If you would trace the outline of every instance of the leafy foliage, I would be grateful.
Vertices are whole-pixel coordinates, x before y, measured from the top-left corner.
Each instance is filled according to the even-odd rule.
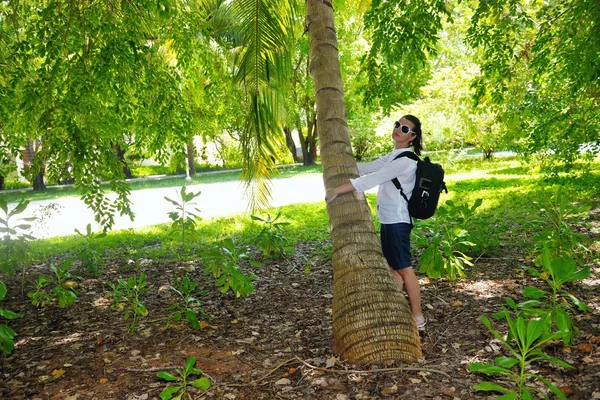
[[[524,297],[532,299],[511,307],[515,310],[521,309],[526,316],[535,317],[547,317],[548,322],[552,324],[565,333],[563,340],[565,345],[573,342],[573,337],[578,331],[568,314],[574,306],[581,311],[585,312],[589,310],[588,306],[574,295],[571,291],[564,287],[565,284],[585,279],[590,276],[590,267],[586,266],[582,269],[578,269],[573,259],[568,257],[552,257],[550,250],[546,248],[543,255],[543,273],[531,268],[526,268],[532,276],[543,279],[552,291],[544,290],[532,287],[525,287],[523,293]]]
[[[206,274],[212,274],[216,281],[215,282],[220,289],[222,293],[226,293],[230,290],[238,297],[244,297],[252,293],[254,289],[252,281],[257,279],[251,272],[247,275],[241,271],[240,266],[241,261],[248,256],[248,252],[238,248],[231,238],[226,238],[218,244],[216,248],[212,249],[209,253],[205,255],[207,262],[204,270]]]
[[[81,233],[77,228],[75,232],[84,240],[77,254],[78,257],[82,263],[82,267],[91,275],[96,277],[100,272],[99,268],[104,265],[104,261],[97,247],[97,239],[101,238],[106,236],[106,232],[101,232],[97,234],[93,233],[91,228],[91,224],[87,224],[85,234]]]
[[[199,282],[192,281],[185,275],[182,279],[181,277],[178,287],[170,286],[170,289],[177,294],[180,299],[180,303],[174,304],[167,309],[172,312],[169,317],[169,321],[179,322],[185,315],[185,320],[195,329],[200,329],[200,324],[198,318],[199,313],[202,317],[206,317],[206,314],[200,308],[204,303],[196,297],[206,293],[206,291],[199,291],[197,288]]]
[[[158,378],[160,378],[168,382],[177,382],[177,386],[170,386],[164,389],[160,394],[161,400],[182,399],[188,392],[188,386],[190,386],[205,391],[209,389],[211,385],[210,380],[206,377],[189,380],[193,375],[202,375],[202,371],[195,368],[196,361],[196,357],[191,357],[186,360],[185,367],[182,369],[176,369],[177,375],[172,374],[166,371],[161,371],[156,374]]]
[[[407,99],[417,98],[420,88],[430,76],[429,57],[434,56],[438,50],[437,46],[438,34],[442,27],[442,16],[449,14],[445,1],[433,0],[414,2],[404,0],[393,2],[376,0],[371,2],[371,7],[364,17],[366,31],[371,35],[371,47],[363,62],[363,71],[368,75],[368,82],[363,88],[366,103],[374,102],[382,107],[384,112],[389,112],[392,106],[399,103],[408,103]]]
[[[567,193],[567,189],[562,186],[557,186],[553,191],[549,191],[550,195],[546,195],[544,199],[534,203],[540,205],[540,220],[532,221],[538,228],[539,232],[534,239],[537,250],[541,253],[547,249],[553,257],[578,257],[579,252],[589,252],[584,243],[584,235],[574,232],[570,225],[577,223],[581,223],[581,217],[587,213],[591,208],[591,204],[584,204],[572,202]]]
[[[563,338],[564,332],[546,333],[547,322],[545,318],[527,321],[521,316],[516,319],[511,318],[510,314],[506,309],[504,315],[508,325],[508,335],[506,339],[497,331],[493,328],[491,323],[485,316],[481,316],[481,320],[495,338],[499,340],[510,353],[510,357],[497,357],[494,364],[487,364],[476,362],[470,364],[468,369],[472,372],[481,372],[487,375],[498,375],[504,380],[509,380],[514,386],[507,387],[491,382],[483,382],[476,385],[472,389],[483,391],[493,391],[503,393],[499,399],[506,400],[520,400],[533,399],[533,393],[537,392],[545,396],[537,387],[529,384],[529,380],[539,380],[553,393],[562,400],[566,400],[565,394],[548,380],[537,373],[527,371],[531,363],[538,361],[549,361],[565,368],[572,368],[570,365],[559,359],[545,353],[541,348],[550,341]],[[518,368],[515,373],[513,366]]]
[[[289,222],[278,222],[281,216],[281,212],[278,212],[273,219],[268,213],[264,218],[254,215],[251,216],[252,220],[257,221],[262,224],[262,228],[256,239],[259,247],[262,251],[264,256],[270,257],[273,252],[275,256],[283,256],[288,250],[287,246],[288,240],[285,236],[283,229],[283,227],[289,225]]]
[[[59,266],[52,264],[50,267],[54,275],[50,277],[41,274],[34,283],[34,289],[26,295],[32,299],[32,304],[37,307],[44,307],[48,303],[55,301],[60,308],[65,308],[71,306],[77,299],[77,291],[76,293],[77,282],[73,279],[80,278],[73,275],[68,271],[72,263],[72,259],[68,258]],[[52,290],[48,293],[45,288],[51,283],[53,284]]]
[[[2,323],[4,324],[0,324],[0,347],[4,355],[4,356],[8,356],[14,349],[14,338],[17,334],[6,324]],[[11,320],[23,317],[23,315],[14,312],[4,308],[0,307],[0,316],[7,320]],[[7,288],[4,282],[0,281],[0,301],[3,301],[5,299],[7,292]]]
[[[169,212],[169,218],[173,221],[171,227],[171,232],[177,232],[180,236],[182,249],[186,247],[187,241],[196,233],[196,222],[200,217],[194,212],[200,212],[193,201],[196,198],[201,194],[200,190],[196,193],[186,191],[186,186],[183,186],[178,194],[179,198],[176,201],[165,196],[165,200],[169,201],[175,206],[176,210]]]
[[[504,1],[494,0],[477,3],[468,37],[471,44],[480,50],[481,75],[473,84],[476,99],[481,103],[490,105],[499,113],[498,117],[503,121],[504,134],[510,138],[514,148],[527,155],[540,154],[539,160],[545,164],[550,172],[555,172],[559,161],[569,166],[578,158],[590,158],[592,153],[582,153],[582,146],[588,146],[589,150],[597,152],[600,146],[600,116],[597,98],[600,88],[600,83],[597,78],[600,64],[600,27],[595,22],[600,12],[600,5],[594,0],[576,1],[572,0],[558,3],[534,3],[517,0]]]
[[[31,256],[29,241],[35,238],[28,233],[31,227],[30,222],[35,221],[36,217],[19,218],[14,222],[11,220],[26,210],[29,204],[29,200],[22,200],[13,208],[9,211],[8,203],[4,199],[0,198],[0,209],[3,213],[3,217],[0,218],[0,232],[3,236],[0,242],[0,253],[2,258],[0,260],[0,270],[9,275],[14,274],[18,269],[23,267],[29,260]]]
[[[140,298],[150,289],[146,280],[146,275],[142,273],[138,276],[134,275],[125,280],[118,280],[116,284],[108,283],[112,290],[107,292],[107,296],[114,298],[111,309],[124,310],[124,319],[127,320],[131,317],[131,321],[127,333],[130,334],[134,332],[137,326],[138,321],[140,317],[144,317],[148,315],[148,310]]]
[[[467,249],[474,247],[475,243],[471,241],[473,236],[471,229],[471,222],[477,208],[481,206],[483,200],[478,198],[471,207],[467,204],[457,205],[451,200],[447,200],[444,206],[439,207],[429,224],[424,224],[416,240],[417,245],[425,247],[420,260],[420,272],[425,273],[430,277],[436,279],[446,276],[451,280],[465,276],[464,269],[466,265],[472,266],[471,257],[466,254]]]

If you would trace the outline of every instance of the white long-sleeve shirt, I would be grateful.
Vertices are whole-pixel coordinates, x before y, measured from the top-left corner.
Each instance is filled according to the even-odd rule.
[[[392,182],[392,178],[397,178],[401,185],[404,193],[409,200],[415,185],[416,175],[416,162],[408,157],[404,157],[394,160],[397,155],[406,151],[413,151],[409,148],[403,149],[395,149],[390,153],[372,162],[358,165],[360,177],[355,179],[350,180],[356,191],[365,191],[379,185],[377,196],[377,217],[381,224],[406,223],[412,223],[411,218],[409,214],[406,201]]]

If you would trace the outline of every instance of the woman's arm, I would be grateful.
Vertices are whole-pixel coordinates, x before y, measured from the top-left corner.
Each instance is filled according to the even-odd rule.
[[[371,162],[357,164],[357,165],[360,177],[361,176],[375,172],[379,170],[386,164],[387,156],[383,156]]]
[[[326,203],[328,203],[334,200],[337,196],[341,194],[350,192],[355,191],[354,187],[351,183],[347,183],[334,188],[332,188],[327,190],[325,199]]]

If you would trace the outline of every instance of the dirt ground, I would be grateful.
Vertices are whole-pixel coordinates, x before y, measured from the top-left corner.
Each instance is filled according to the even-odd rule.
[[[13,278],[6,283],[12,289],[2,307],[25,314],[24,318],[11,321],[10,326],[18,333],[15,352],[8,358],[0,361],[0,399],[156,399],[168,384],[156,377],[156,372],[183,366],[188,357],[197,357],[197,365],[213,382],[207,393],[195,389],[190,392],[193,399],[429,399],[440,400],[495,399],[497,395],[472,390],[473,385],[485,379],[482,375],[467,372],[469,363],[476,361],[486,362],[506,353],[478,318],[499,311],[504,297],[511,296],[519,302],[524,285],[541,285],[522,272],[524,261],[514,257],[479,260],[468,278],[452,284],[443,281],[438,288],[426,278],[421,279],[424,311],[429,324],[421,334],[423,358],[418,365],[406,366],[358,366],[336,359],[332,353],[331,331],[332,272],[330,263],[315,265],[309,273],[303,272],[315,244],[296,245],[296,252],[286,260],[265,262],[253,270],[258,277],[254,293],[245,299],[221,294],[204,275],[198,260],[181,264],[165,264],[149,260],[137,260],[108,264],[100,278],[82,280],[78,300],[71,308],[61,309],[54,305],[38,310],[14,288],[20,287],[20,279]],[[600,265],[592,265],[592,275],[574,290],[593,310],[576,318],[580,332],[572,346],[564,347],[559,343],[546,347],[545,351],[570,363],[575,368],[567,370],[547,363],[535,364],[538,373],[552,381],[574,400],[600,399]],[[106,296],[107,284],[137,272],[146,272],[151,289],[143,300],[150,312],[134,335],[126,335],[127,323],[120,312],[110,309],[110,301]],[[175,302],[175,295],[168,286],[187,269],[191,278],[203,282],[208,292],[203,298],[205,311],[209,317],[201,330],[195,330],[187,323],[176,323],[165,330],[167,307]],[[34,277],[48,267],[39,266],[28,271]],[[500,332],[505,332],[505,324],[494,322]]]

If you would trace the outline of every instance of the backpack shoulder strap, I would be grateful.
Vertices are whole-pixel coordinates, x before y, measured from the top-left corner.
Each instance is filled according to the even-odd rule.
[[[413,152],[411,151],[406,151],[397,155],[394,159],[395,160],[399,158],[406,157],[407,157],[415,161],[421,161],[420,157]]]
[[[407,157],[415,161],[421,161],[421,160],[414,152],[410,151],[406,151],[397,155],[392,161],[402,157]],[[404,193],[398,179],[393,177],[392,182],[397,189],[400,190],[400,193],[407,203],[409,201],[407,197]]]

